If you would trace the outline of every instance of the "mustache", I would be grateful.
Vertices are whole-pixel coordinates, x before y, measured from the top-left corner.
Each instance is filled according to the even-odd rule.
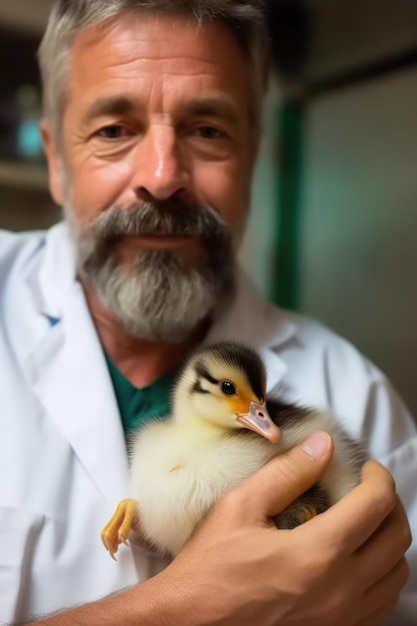
[[[78,239],[78,265],[80,272],[89,275],[96,275],[105,264],[115,264],[115,254],[119,240],[125,236],[164,235],[197,237],[201,243],[205,261],[205,271],[210,271],[220,275],[224,272],[224,264],[227,259],[227,264],[233,265],[234,246],[232,234],[225,220],[209,205],[191,205],[171,199],[163,202],[137,202],[126,208],[114,205],[102,213],[79,232]],[[181,262],[171,251],[139,251],[142,265],[172,261]]]
[[[166,201],[138,202],[126,208],[115,205],[97,217],[87,228],[86,236],[91,236],[98,241],[110,243],[114,240],[124,236],[164,235],[197,237],[209,242],[217,242],[230,236],[227,224],[223,218],[208,205],[202,205],[192,206],[180,200],[171,199]]]

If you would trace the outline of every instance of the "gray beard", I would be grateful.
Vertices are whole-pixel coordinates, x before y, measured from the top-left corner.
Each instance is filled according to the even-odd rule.
[[[234,295],[236,279],[235,249],[228,227],[222,218],[209,207],[188,207],[182,203],[169,203],[160,207],[150,203],[141,203],[126,209],[111,207],[82,230],[69,215],[70,228],[77,247],[77,266],[80,277],[92,287],[105,307],[119,322],[128,335],[143,339],[182,342],[204,321],[219,315]],[[190,235],[199,239],[201,247],[201,257],[195,266],[190,267],[180,251],[138,250],[128,268],[121,264],[119,246],[121,236],[142,234],[157,234]]]

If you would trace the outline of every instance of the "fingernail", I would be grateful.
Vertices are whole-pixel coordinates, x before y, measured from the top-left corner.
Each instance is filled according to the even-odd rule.
[[[315,433],[306,439],[301,445],[302,449],[308,453],[312,458],[317,459],[321,457],[327,453],[331,445],[331,439],[328,433],[320,431]]]

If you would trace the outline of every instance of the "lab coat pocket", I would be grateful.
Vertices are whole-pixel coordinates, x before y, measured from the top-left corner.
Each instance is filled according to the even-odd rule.
[[[19,621],[25,613],[26,598],[25,593],[25,588],[31,573],[30,565],[36,541],[43,524],[44,517],[18,508],[0,506],[0,624]]]

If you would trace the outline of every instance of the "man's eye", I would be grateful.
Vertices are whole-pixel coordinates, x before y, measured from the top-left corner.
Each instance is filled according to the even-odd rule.
[[[198,133],[202,138],[207,139],[217,139],[222,138],[224,137],[224,133],[216,128],[215,127],[207,126],[203,126],[198,128]]]
[[[99,130],[97,134],[100,138],[101,137],[108,139],[117,139],[122,137],[126,133],[123,127],[119,125],[109,125]]]

